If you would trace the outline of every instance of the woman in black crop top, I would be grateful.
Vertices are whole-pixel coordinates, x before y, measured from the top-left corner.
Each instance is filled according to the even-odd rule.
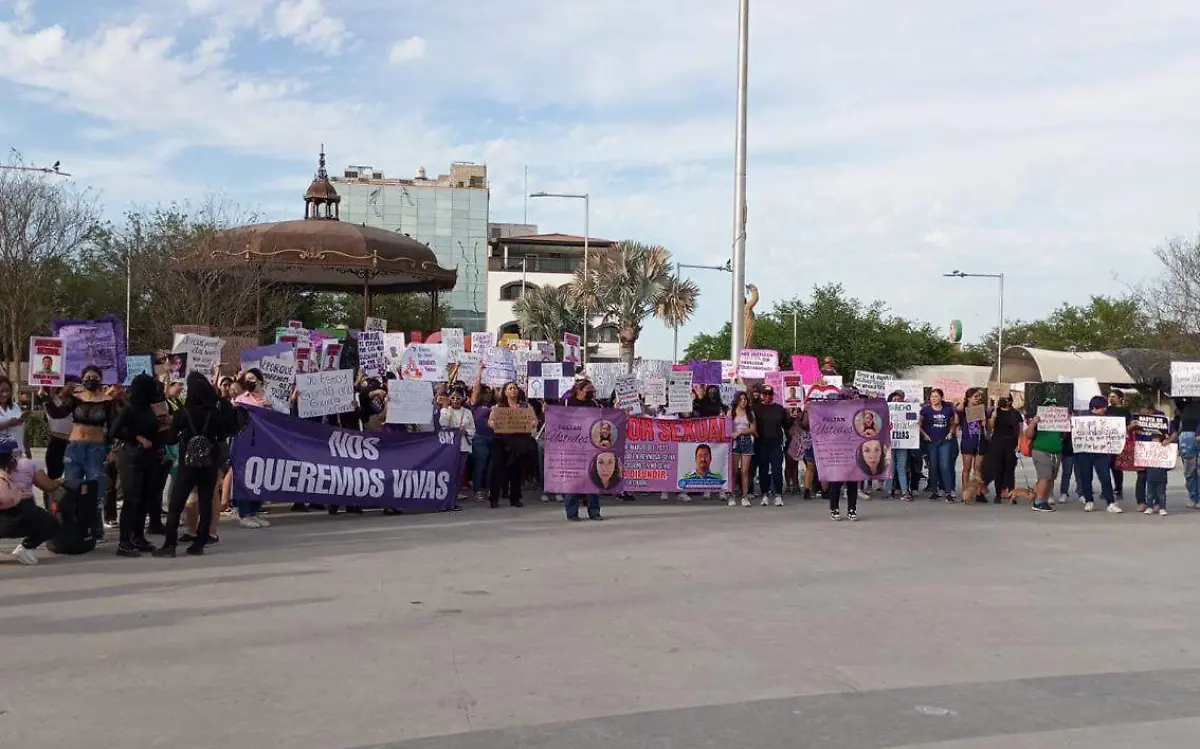
[[[102,372],[97,366],[89,365],[83,369],[79,389],[64,395],[61,403],[47,402],[46,411],[53,418],[73,417],[73,425],[64,457],[64,479],[71,484],[86,481],[96,481],[97,497],[104,497],[107,489],[107,477],[105,466],[108,451],[106,443],[108,427],[116,416],[116,404],[109,395],[102,392]],[[93,537],[102,541],[104,534],[102,503],[98,503],[96,519],[93,524]]]
[[[161,463],[161,435],[158,418],[152,406],[156,391],[156,382],[150,375],[143,373],[134,378],[129,391],[128,403],[117,415],[110,428],[110,435],[115,444],[115,454],[122,504],[119,523],[120,541],[116,551],[117,556],[136,557],[155,548],[144,536],[148,512],[162,505],[152,496],[156,483],[153,479],[156,464]]]

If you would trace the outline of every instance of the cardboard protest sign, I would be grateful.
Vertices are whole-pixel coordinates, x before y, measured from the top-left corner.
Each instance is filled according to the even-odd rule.
[[[364,331],[372,332],[387,333],[387,320],[383,318],[371,317],[367,317],[365,321]]]
[[[498,434],[522,434],[531,432],[536,421],[533,410],[529,408],[494,407],[491,412],[491,419],[494,425],[494,431]]]
[[[966,391],[971,387],[967,382],[951,378],[937,377],[933,379],[931,386],[934,389],[940,389],[943,393],[943,399],[951,403],[956,403],[965,400]]]

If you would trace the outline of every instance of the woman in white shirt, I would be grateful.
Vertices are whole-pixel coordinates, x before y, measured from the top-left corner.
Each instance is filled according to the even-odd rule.
[[[465,399],[465,392],[460,389],[456,388],[450,393],[448,405],[439,410],[438,422],[441,429],[458,429],[461,433],[461,439],[460,450],[463,456],[463,466],[465,467],[467,456],[471,454],[473,440],[475,435],[475,423],[472,411],[464,407]],[[460,491],[460,498],[465,498],[465,492]]]
[[[14,397],[14,390],[11,381],[6,377],[0,375],[0,433],[7,434],[13,438],[26,458],[32,457],[25,440],[25,414]]]

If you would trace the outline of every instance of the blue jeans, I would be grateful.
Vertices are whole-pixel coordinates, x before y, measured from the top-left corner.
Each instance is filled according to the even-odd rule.
[[[471,457],[472,468],[471,473],[473,491],[478,493],[488,491],[490,487],[490,477],[492,466],[492,439],[490,435],[476,435],[472,442]]]
[[[1184,457],[1182,460],[1189,502],[1194,503],[1200,503],[1200,458],[1192,457]]]
[[[950,448],[950,454],[948,463],[949,467],[949,490],[952,494],[956,491],[958,474],[956,467],[960,453],[960,449],[959,440],[951,437],[948,441]]]
[[[108,450],[104,442],[69,441],[64,456],[64,478],[69,482],[95,481],[97,485],[97,495],[101,500],[97,505],[97,515],[93,529],[98,534],[103,534],[103,502],[107,489],[106,461]]]
[[[908,449],[892,449],[892,470],[894,478],[891,475],[884,483],[884,490],[890,492],[897,483],[901,492],[907,494],[909,490],[907,469],[908,453]]]
[[[586,501],[588,516],[593,519],[600,517],[600,499],[599,495],[592,494],[584,496],[576,494],[567,494],[564,503],[567,518],[577,518],[579,515],[579,509],[581,497]]]
[[[942,492],[953,493],[954,481],[953,482],[954,466],[951,449],[953,444],[948,439],[938,443],[927,443],[926,450],[930,468],[930,484],[934,493]]]
[[[1063,455],[1061,462],[1060,490],[1059,494],[1066,497],[1069,493],[1069,490],[1071,478],[1075,475],[1076,468],[1075,455]],[[1076,487],[1078,496],[1083,496],[1079,488],[1080,484],[1080,480],[1076,477]]]
[[[1101,495],[1107,504],[1113,504],[1115,500],[1113,490],[1111,474],[1112,456],[1108,454],[1076,453],[1073,457],[1077,491],[1082,498],[1088,502],[1094,501],[1092,474],[1095,473],[1099,479]]]
[[[763,495],[774,494],[782,494],[784,485],[783,474],[783,447],[781,442],[760,439],[755,441],[755,456],[757,464],[760,488]]]

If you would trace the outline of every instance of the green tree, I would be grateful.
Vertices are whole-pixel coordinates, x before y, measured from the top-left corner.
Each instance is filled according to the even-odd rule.
[[[365,323],[361,296],[354,294],[313,292],[302,294],[293,319],[298,319],[310,328],[334,327],[342,324],[355,329],[362,329]],[[387,319],[389,329],[400,331],[430,331],[433,320],[431,294],[379,294],[371,296],[371,316]],[[444,303],[439,305],[437,320],[438,327],[450,327],[451,308]]]
[[[878,301],[868,304],[847,296],[841,284],[815,287],[809,301],[795,298],[777,303],[771,312],[756,318],[754,347],[778,350],[784,363],[793,354],[809,354],[821,357],[833,356],[842,375],[850,378],[858,369],[895,374],[914,365],[957,363],[958,359],[953,346],[928,323],[911,321],[891,315],[885,305]],[[686,357],[690,359],[727,359],[730,354],[730,327],[727,322],[719,333],[697,335],[687,347]]]
[[[569,285],[559,286],[548,285],[539,287],[527,287],[521,298],[513,305],[513,311],[521,327],[524,339],[548,341],[561,345],[564,333],[581,333],[584,322],[584,317],[581,309],[572,297]]]
[[[648,318],[655,318],[672,327],[684,324],[695,311],[699,290],[693,282],[676,278],[670,251],[660,246],[650,246],[625,240],[591,256],[587,275],[580,267],[570,288],[572,297],[577,305],[603,318],[604,322],[616,325],[621,347],[621,357],[628,367],[632,366],[636,343]]]

